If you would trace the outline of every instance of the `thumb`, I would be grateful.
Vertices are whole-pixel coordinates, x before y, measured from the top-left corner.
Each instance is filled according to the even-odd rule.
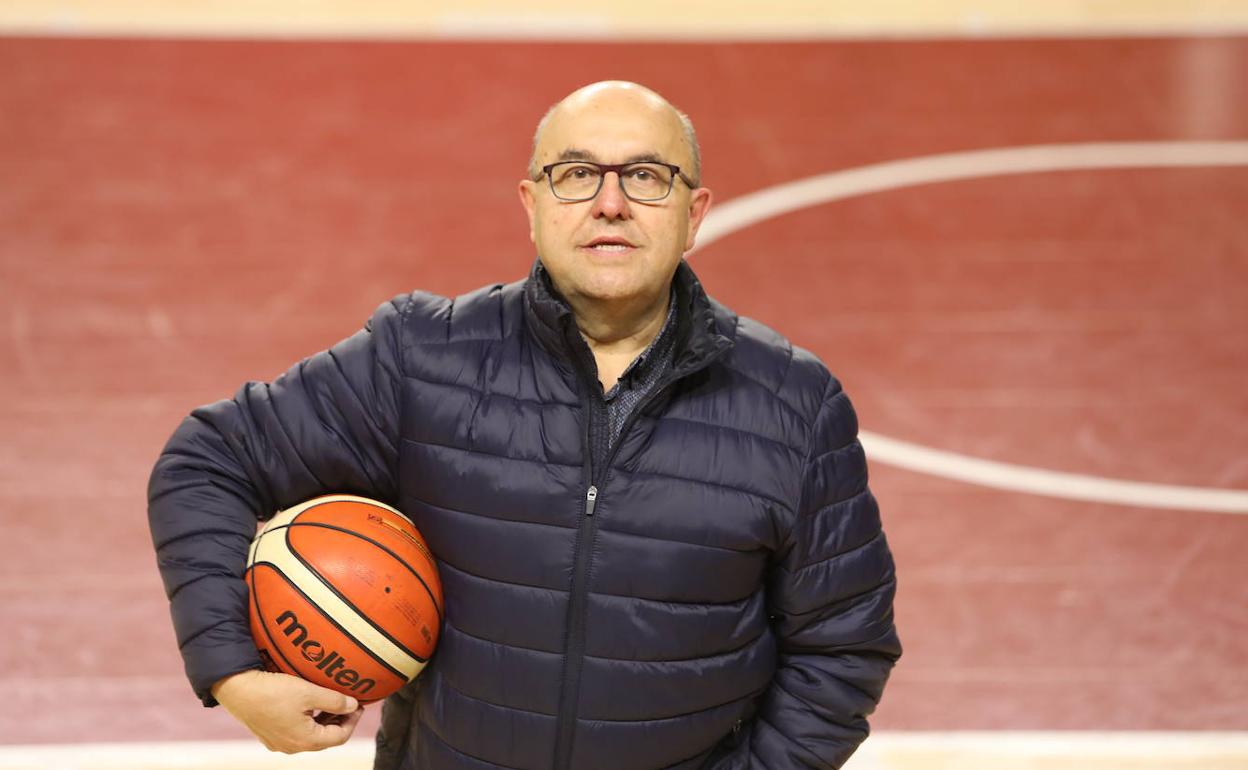
[[[314,690],[310,691],[309,705],[314,709],[336,714],[351,714],[359,708],[358,702],[355,698],[327,688],[316,686]]]

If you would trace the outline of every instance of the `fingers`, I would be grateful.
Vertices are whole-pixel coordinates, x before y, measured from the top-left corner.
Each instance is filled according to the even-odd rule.
[[[350,737],[364,712],[357,699],[289,675],[256,671],[225,678],[215,690],[218,699],[225,708],[251,731],[269,750],[287,753],[320,750],[345,743]]]
[[[330,722],[313,721],[313,734],[310,742],[317,747],[310,750],[318,750],[344,744],[350,738],[363,715],[365,709],[361,707],[349,714],[335,717]]]
[[[286,729],[262,738],[262,742],[272,751],[290,754],[322,750],[344,744],[350,739],[364,712],[364,707],[358,707],[355,711],[345,715],[307,712],[297,724],[289,725]]]
[[[329,712],[335,714],[350,714],[356,711],[359,707],[358,701],[354,698],[345,694],[309,683],[310,687],[308,691],[308,704],[311,709]]]

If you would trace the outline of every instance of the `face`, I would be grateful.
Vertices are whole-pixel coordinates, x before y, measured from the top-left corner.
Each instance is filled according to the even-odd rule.
[[[694,245],[694,237],[710,205],[711,193],[706,188],[691,189],[681,178],[675,180],[670,196],[660,201],[640,204],[625,197],[614,172],[608,172],[597,196],[589,201],[566,202],[554,197],[546,177],[520,182],[520,195],[530,221],[530,236],[543,263],[559,291],[571,301],[666,301],[670,280],[683,254]],[[678,117],[668,104],[642,89],[612,85],[583,89],[567,99],[551,117],[537,144],[538,167],[570,158],[618,165],[638,159],[660,160],[680,166],[687,176],[693,161]]]

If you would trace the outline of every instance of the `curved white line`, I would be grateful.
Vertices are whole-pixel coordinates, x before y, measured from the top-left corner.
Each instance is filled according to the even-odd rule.
[[[724,236],[758,222],[793,211],[838,200],[918,185],[1003,175],[1088,169],[1248,165],[1248,141],[1218,142],[1144,142],[1037,145],[942,154],[892,161],[827,173],[770,187],[730,200],[713,208],[697,234],[700,249]]]
[[[1216,142],[1136,142],[1039,145],[942,154],[881,163],[819,175],[767,188],[731,200],[713,209],[699,231],[697,248],[702,248],[731,233],[767,219],[812,206],[873,193],[919,185],[1001,175],[1089,169],[1209,166],[1248,166],[1248,141]],[[1142,507],[1248,514],[1248,491],[1165,485],[1064,473],[981,459],[864,432],[860,435],[873,460],[902,468],[988,487],[1074,500]]]
[[[1075,500],[1152,508],[1197,510],[1227,513],[1248,513],[1248,492],[1119,480],[1046,470],[970,457],[862,431],[859,437],[872,460],[909,470],[993,488]]]

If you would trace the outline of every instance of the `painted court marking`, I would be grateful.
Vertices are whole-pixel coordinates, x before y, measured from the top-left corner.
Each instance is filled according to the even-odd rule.
[[[1177,141],[1064,144],[1024,146],[941,154],[880,163],[817,175],[746,194],[713,208],[698,234],[698,249],[745,227],[797,210],[859,196],[920,185],[1004,175],[1093,169],[1234,166],[1248,166],[1248,141],[1200,142]],[[910,470],[987,487],[1081,501],[1141,507],[1248,514],[1248,491],[1156,484],[1067,473],[983,459],[929,447],[864,431],[860,438],[874,461]]]
[[[977,731],[921,732],[881,731],[872,735],[847,763],[845,770],[1061,770],[1245,770],[1248,766],[1248,732],[1079,732]],[[256,740],[233,741],[48,745],[0,747],[0,770],[215,770],[226,766],[234,770],[361,770],[372,766],[374,743],[360,736],[339,747],[320,752],[286,755],[268,752]]]

